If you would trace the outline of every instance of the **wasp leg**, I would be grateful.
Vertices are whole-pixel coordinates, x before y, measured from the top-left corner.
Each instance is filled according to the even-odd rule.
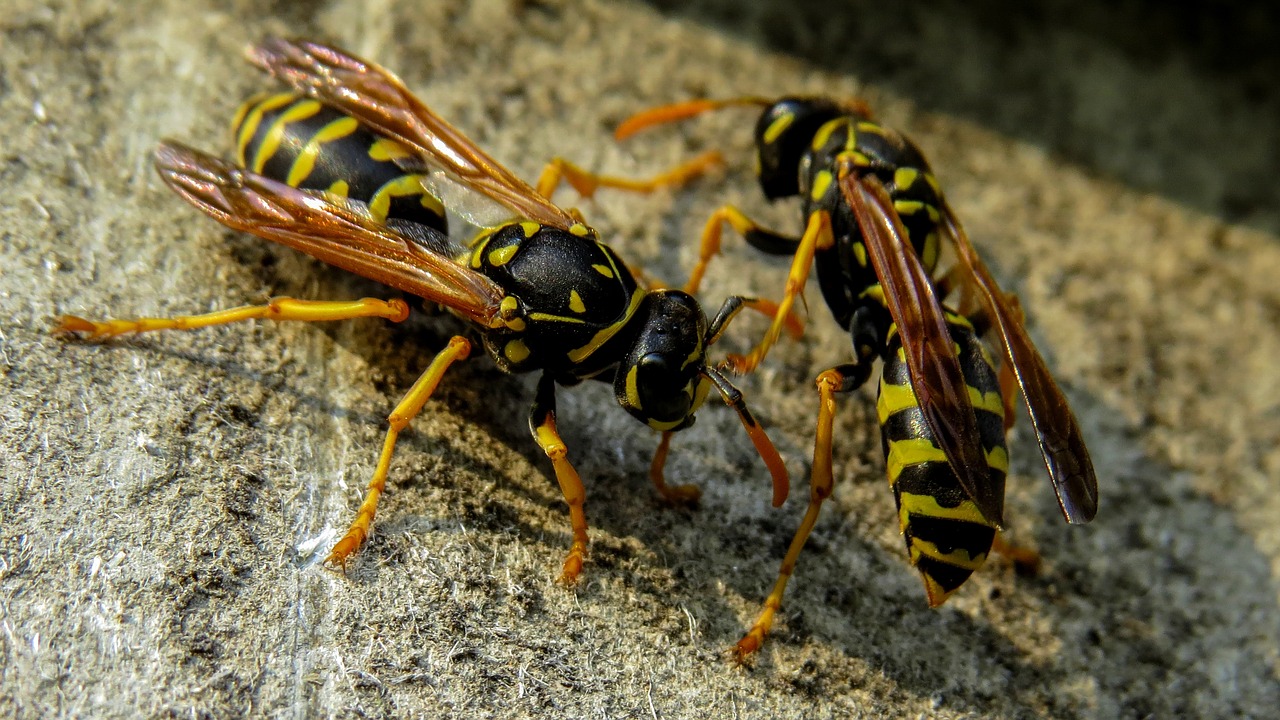
[[[105,339],[120,335],[171,329],[187,330],[254,319],[291,320],[311,322],[341,320],[366,317],[381,317],[397,323],[406,319],[410,309],[403,300],[395,299],[387,301],[371,298],[352,301],[308,301],[282,297],[273,299],[266,305],[241,307],[203,314],[165,318],[141,318],[129,320],[117,320],[94,321],[71,315],[62,316],[53,333],[83,333],[90,339]]]
[[[555,385],[551,375],[544,373],[540,380],[529,419],[530,428],[536,442],[552,462],[558,483],[569,508],[573,539],[569,552],[564,562],[559,582],[567,586],[574,585],[581,571],[588,542],[587,527],[584,510],[585,490],[576,470],[567,458],[567,448],[557,431],[556,418]]]
[[[810,501],[804,517],[781,564],[777,580],[753,626],[732,650],[739,661],[744,660],[759,649],[772,625],[776,613],[780,608],[785,589],[793,573],[799,556],[818,518],[822,504],[831,495],[833,484],[832,445],[835,405],[834,394],[852,391],[866,381],[871,364],[839,366],[825,371],[819,375],[816,382],[820,403],[810,484]]]
[[[791,314],[795,299],[802,294],[817,250],[832,247],[833,241],[830,216],[826,212],[817,211],[810,214],[806,229],[797,245],[782,299],[778,304],[772,324],[759,344],[747,355],[729,355],[728,362],[735,372],[741,374],[749,373],[755,369],[781,334]]]
[[[647,179],[626,178],[592,173],[560,157],[553,158],[544,168],[536,185],[537,192],[549,200],[562,183],[569,183],[582,197],[591,198],[599,188],[604,187],[639,193],[651,193],[661,188],[679,186],[707,173],[709,169],[723,164],[722,155],[716,151],[708,151],[665,172]]]
[[[1042,562],[1041,554],[1030,548],[1014,544],[1005,539],[1003,532],[997,532],[993,541],[992,550],[1010,559],[1013,563],[1017,572],[1025,576],[1033,576],[1039,573]]]
[[[390,463],[398,435],[419,412],[435,390],[443,375],[454,362],[468,358],[472,344],[462,336],[455,336],[414,383],[388,417],[389,427],[381,454],[373,476],[366,488],[365,495],[354,520],[341,540],[335,544],[325,561],[328,565],[341,567],[345,570],[347,559],[358,550],[368,537],[379,499],[384,490]]]
[[[691,484],[687,484],[672,486],[667,485],[665,481],[664,468],[673,431],[664,431],[651,463],[650,478],[656,490],[665,502],[676,504],[694,505],[700,498],[701,492],[698,486]]]

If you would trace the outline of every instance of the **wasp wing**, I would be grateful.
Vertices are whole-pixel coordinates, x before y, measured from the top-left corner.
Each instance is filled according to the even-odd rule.
[[[943,202],[942,215],[944,228],[954,243],[959,264],[990,318],[995,335],[999,337],[1027,405],[1033,428],[1063,514],[1070,524],[1088,523],[1096,515],[1098,498],[1097,481],[1081,429],[1064,395],[1022,324],[1019,313],[1013,309],[976,251],[952,210]]]
[[[155,165],[164,182],[187,201],[225,225],[292,248],[340,268],[443,305],[474,322],[490,327],[496,318],[503,292],[496,283],[463,267],[444,254],[437,253],[360,213],[356,208],[340,206],[321,197],[272,180],[176,142],[164,140],[155,152]],[[441,248],[447,240],[440,236]]]
[[[913,389],[922,414],[965,492],[989,521],[1001,526],[1003,499],[988,480],[988,465],[981,443],[977,420],[948,328],[929,277],[906,238],[907,234],[882,183],[872,175],[861,177],[849,171],[840,178],[841,189],[857,220],[871,263],[882,287],[886,304],[898,330]]]
[[[520,218],[567,230],[575,220],[475,145],[468,138],[415,97],[394,74],[380,66],[319,43],[272,38],[249,50],[250,61],[299,91],[356,119],[380,134],[397,141],[414,151],[426,163],[469,191],[483,194]],[[454,211],[466,206],[465,199],[442,197]],[[467,217],[477,224],[487,225],[486,220]],[[449,196],[448,184],[436,189]]]

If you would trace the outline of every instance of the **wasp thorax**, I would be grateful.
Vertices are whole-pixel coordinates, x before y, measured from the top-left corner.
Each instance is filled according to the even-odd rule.
[[[827,98],[785,97],[775,102],[764,111],[757,123],[755,134],[759,162],[758,177],[764,194],[770,199],[794,196],[799,193],[799,169],[802,158],[822,125],[848,113],[836,102]]]
[[[634,416],[658,430],[681,429],[693,423],[693,414],[705,394],[698,392],[700,375],[705,366],[704,354],[707,319],[692,296],[680,291],[657,291],[648,295],[637,313],[637,333],[630,349],[620,363],[615,380],[615,394],[619,403]]]

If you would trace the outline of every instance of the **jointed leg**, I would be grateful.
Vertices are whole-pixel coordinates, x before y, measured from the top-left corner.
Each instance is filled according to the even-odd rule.
[[[375,472],[366,489],[366,493],[355,518],[345,535],[332,549],[324,562],[345,568],[347,560],[367,539],[379,499],[384,489],[390,462],[398,435],[419,412],[433,393],[443,375],[454,362],[464,359],[470,354],[471,342],[460,336],[455,336],[437,356],[400,401],[388,418],[390,425]]]
[[[678,186],[704,174],[711,168],[722,164],[722,155],[715,151],[709,151],[656,176],[646,179],[638,179],[601,175],[590,172],[560,157],[555,157],[544,167],[536,186],[537,192],[549,200],[561,184],[567,182],[583,197],[591,198],[599,188],[604,187],[640,193],[650,193],[660,188]]]
[[[341,320],[365,317],[381,317],[397,323],[406,319],[410,309],[403,300],[395,299],[387,301],[371,298],[352,301],[308,301],[282,297],[273,299],[266,305],[242,307],[203,314],[165,318],[141,318],[130,320],[116,320],[94,321],[71,315],[62,315],[54,333],[85,333],[91,339],[103,339],[125,334],[174,329],[187,330],[254,319],[291,320],[311,322]]]
[[[781,604],[782,598],[799,556],[817,520],[823,502],[831,495],[833,486],[832,444],[835,404],[834,397],[837,392],[847,392],[858,385],[845,376],[838,367],[822,372],[817,380],[820,404],[811,477],[809,506],[780,567],[778,578],[752,628],[736,645],[733,651],[740,661],[758,650],[772,625],[774,617]]]
[[[759,344],[746,356],[730,355],[728,360],[734,371],[740,374],[749,373],[755,369],[781,334],[791,313],[796,298],[803,292],[816,251],[833,245],[830,217],[824,212],[819,211],[811,214],[805,232],[797,246],[782,298],[778,305],[772,324]]]
[[[588,542],[587,527],[584,510],[585,490],[577,472],[567,458],[567,448],[557,431],[554,379],[548,374],[544,374],[540,380],[529,420],[534,439],[552,462],[558,483],[569,507],[573,538],[569,552],[564,562],[559,582],[565,585],[574,585],[581,571]]]

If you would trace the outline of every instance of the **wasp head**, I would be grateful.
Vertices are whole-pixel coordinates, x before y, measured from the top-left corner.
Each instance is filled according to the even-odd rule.
[[[630,349],[621,362],[615,379],[614,390],[618,403],[635,417],[657,430],[680,430],[694,423],[694,414],[712,387],[705,374],[706,337],[708,325],[705,314],[695,299],[683,291],[661,290],[648,293],[637,313],[638,332]]]

